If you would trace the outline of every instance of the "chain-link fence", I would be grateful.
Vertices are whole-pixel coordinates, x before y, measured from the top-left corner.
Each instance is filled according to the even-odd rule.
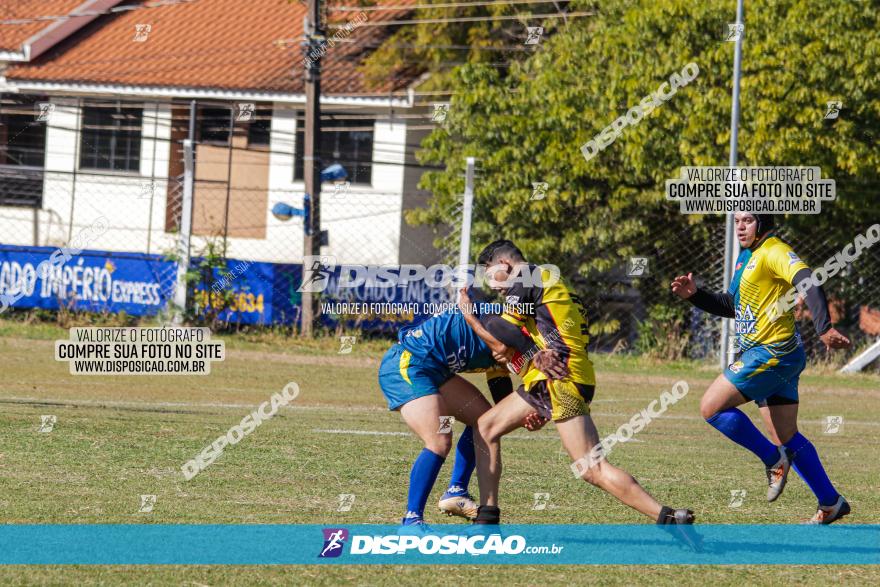
[[[875,250],[869,248],[862,251],[858,258],[841,268],[840,272],[828,278],[823,287],[828,298],[832,322],[853,341],[853,349],[844,354],[848,359],[880,338],[880,258]],[[868,219],[860,226],[852,226],[851,236],[831,238],[806,231],[798,232],[784,228],[780,229],[780,236],[791,244],[800,257],[814,269],[822,267],[842,251],[860,235],[864,236],[869,227],[877,222]],[[818,338],[809,319],[809,313],[803,304],[799,304],[795,313],[808,354],[814,357],[825,357],[824,346]]]
[[[295,325],[299,317],[305,215],[315,212],[314,200],[306,197],[303,180],[303,108],[274,104],[211,101],[152,103],[38,96],[4,96],[0,106],[0,179],[0,254],[4,255],[0,289],[12,306],[148,315],[170,313],[176,290],[186,287],[188,318],[230,324]],[[338,267],[353,263],[364,266],[458,264],[463,216],[462,198],[453,201],[438,227],[413,224],[409,211],[426,207],[430,195],[418,187],[426,168],[416,161],[415,152],[434,124],[431,110],[407,114],[348,107],[322,115],[321,166],[340,165],[343,171],[324,178],[320,202],[322,257]],[[583,253],[619,259],[615,266],[596,275],[568,275],[590,314],[592,352],[637,352],[665,359],[718,357],[721,321],[672,296],[668,283],[677,275],[693,271],[702,287],[720,291],[723,278],[724,221],[719,216],[706,218],[687,234],[664,235],[661,228],[651,250],[615,255],[597,249]],[[880,335],[880,265],[875,254],[867,252],[826,284],[834,320],[855,342],[849,358]],[[812,267],[819,267],[869,226],[854,227],[850,241],[781,229],[781,234]],[[352,301],[439,301],[424,283],[407,291],[364,287],[346,295],[328,288],[324,299]],[[384,325],[388,331],[417,317],[412,315],[374,315],[372,320],[328,312],[330,319],[362,327]],[[800,329],[811,357],[825,357],[803,307],[797,309]],[[194,165],[187,170],[184,143],[192,139]],[[188,267],[181,285],[177,263],[185,257]],[[47,266],[45,279],[36,273],[44,260]],[[189,206],[189,225],[182,226]]]
[[[620,259],[618,267],[591,280],[574,279],[591,317],[591,350],[595,352],[636,352],[664,359],[718,359],[720,350],[722,320],[692,306],[671,294],[671,281],[676,276],[693,272],[699,286],[712,291],[723,291],[725,226],[723,216],[709,217],[695,229],[700,235],[675,235],[650,251]],[[815,331],[805,304],[801,300],[793,311],[808,355],[811,359],[842,365],[880,338],[880,264],[875,253],[867,249],[824,283],[833,324],[853,341],[853,346],[849,351],[828,353]],[[782,226],[777,232],[813,270],[822,267],[860,234],[864,235],[873,222],[866,221],[864,226],[853,227],[851,238],[833,237],[798,231]],[[731,354],[736,352],[734,330],[731,325]]]
[[[320,212],[322,254],[335,263],[371,266],[413,263],[432,265],[444,255],[433,246],[433,230],[405,222],[406,211],[425,205],[428,194],[417,187],[423,168],[414,158],[414,149],[432,127],[429,114],[402,113],[354,104],[322,114],[319,156],[322,169],[341,168],[323,180],[320,201],[305,194],[303,173],[304,125],[302,105],[212,101],[152,103],[63,97],[4,95],[0,101],[0,240],[9,264],[3,292],[17,295],[23,266],[28,280],[55,249],[64,248],[67,257],[51,273],[35,295],[32,286],[8,305],[114,312],[149,315],[168,310],[178,286],[177,262],[186,258],[189,318],[252,324],[296,324],[299,314],[305,217]],[[193,163],[187,170],[184,141],[192,141]],[[76,235],[89,228],[85,241]]]

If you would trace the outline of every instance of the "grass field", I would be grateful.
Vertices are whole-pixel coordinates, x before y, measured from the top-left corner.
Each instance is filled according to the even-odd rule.
[[[386,341],[359,342],[351,354],[339,355],[337,339],[303,342],[277,337],[226,336],[228,359],[213,365],[211,376],[98,377],[69,375],[68,366],[53,359],[53,340],[67,337],[67,331],[50,325],[0,321],[0,514],[4,523],[306,523],[318,524],[397,523],[402,513],[411,459],[421,447],[395,414],[387,412],[375,376]],[[689,506],[703,523],[795,523],[811,516],[816,500],[794,473],[782,499],[772,505],[765,502],[766,481],[760,462],[707,426],[698,414],[699,397],[717,373],[716,367],[692,363],[658,364],[632,358],[596,357],[598,382],[593,414],[601,434],[608,434],[681,378],[689,384],[691,393],[631,441],[616,448],[611,460],[631,472],[664,503]],[[2,584],[383,584],[458,585],[473,581],[510,584],[743,584],[818,583],[878,584],[880,569],[873,567],[503,567],[27,567],[0,568]],[[880,464],[875,453],[880,437],[880,376],[846,376],[808,371],[801,379],[801,431],[815,443],[832,478],[854,508],[846,523],[880,523]],[[573,478],[552,424],[537,433],[516,432],[504,442],[505,471],[500,494],[506,522],[577,524],[648,522],[608,496]],[[298,399],[239,443],[191,481],[183,481],[180,466],[291,380],[302,388]],[[450,523],[433,508],[450,472],[446,463],[426,514],[430,523]],[[843,415],[844,427],[838,434],[824,434],[825,417]],[[152,513],[138,513],[142,493],[158,496]],[[51,433],[38,433],[41,414],[58,416]],[[550,493],[548,509],[532,510],[535,492]],[[748,492],[742,507],[729,508],[732,489]],[[351,511],[337,512],[342,493],[356,495]]]

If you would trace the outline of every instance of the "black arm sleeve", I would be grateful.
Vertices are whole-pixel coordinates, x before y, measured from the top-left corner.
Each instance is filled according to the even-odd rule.
[[[827,299],[821,286],[813,286],[806,289],[805,298],[806,304],[811,314],[813,323],[816,331],[820,336],[831,328],[830,316],[828,309]],[[805,268],[798,271],[795,275],[792,281],[792,285],[796,287],[802,281],[811,279],[811,271]]]
[[[512,393],[513,389],[512,379],[508,376],[502,376],[494,378],[488,380],[488,386],[493,399],[493,403],[497,405],[500,401]]]
[[[533,345],[533,341],[522,333],[518,327],[504,319],[498,315],[485,315],[480,318],[483,325],[490,334],[506,346],[513,348],[523,354],[527,353]]]
[[[714,293],[698,288],[695,294],[687,299],[695,306],[705,311],[722,317],[735,318],[734,299],[730,293],[724,292]]]

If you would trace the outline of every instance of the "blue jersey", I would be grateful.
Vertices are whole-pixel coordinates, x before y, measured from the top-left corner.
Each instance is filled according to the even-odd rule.
[[[412,355],[413,359],[421,365],[455,373],[467,371],[484,370],[496,366],[491,351],[469,326],[461,312],[456,309],[450,309],[419,324],[402,328],[398,335],[399,344]]]

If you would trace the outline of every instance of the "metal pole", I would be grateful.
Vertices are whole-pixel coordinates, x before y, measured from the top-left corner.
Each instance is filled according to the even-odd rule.
[[[469,263],[470,247],[470,243],[474,189],[475,158],[469,156],[466,160],[466,179],[463,206],[459,261],[459,266],[465,266]]]
[[[304,68],[306,110],[303,161],[305,192],[310,198],[310,213],[305,218],[303,256],[319,256],[321,239],[320,220],[320,164],[318,153],[320,142],[320,47],[324,38],[320,20],[320,0],[308,0],[307,16],[304,21],[305,42],[304,47],[306,64]],[[311,337],[318,312],[318,296],[315,292],[302,291],[302,336]],[[304,257],[303,274],[305,278],[306,265]]]
[[[232,160],[234,148],[234,140],[235,122],[234,117],[235,105],[230,106],[228,145],[227,170],[227,183],[224,220],[223,249],[223,254],[224,264],[227,256],[228,242],[228,227],[231,191],[231,174]]]
[[[182,197],[180,227],[177,252],[178,261],[177,268],[177,278],[173,302],[174,308],[173,322],[176,326],[182,323],[186,305],[187,288],[186,275],[189,269],[189,258],[192,223],[192,214],[194,186],[194,144],[196,105],[196,101],[191,101],[188,138],[183,141],[184,167],[183,192]]]
[[[151,166],[150,195],[148,218],[147,240],[146,253],[150,255],[151,247],[152,223],[152,217],[154,206],[156,178],[156,164],[157,144],[159,140],[159,107],[159,103],[157,101],[154,106],[154,117],[152,131],[152,142],[153,144]]]
[[[67,243],[70,243],[72,239],[72,233],[74,225],[74,216],[77,181],[77,171],[80,165],[79,159],[80,155],[80,145],[82,141],[82,137],[83,127],[82,123],[84,116],[84,107],[82,99],[78,99],[76,105],[76,114],[77,118],[75,136],[74,156],[72,177],[69,222]]]
[[[738,127],[740,115],[740,88],[741,66],[743,30],[735,41],[732,99],[730,152],[729,157],[729,166],[736,167],[738,163]],[[725,250],[723,279],[725,292],[729,287],[733,276],[733,264],[739,253],[739,244],[735,237],[734,228],[734,214],[727,214],[725,225]],[[729,364],[730,354],[730,319],[724,318],[722,324],[720,358],[720,365],[723,370]],[[743,0],[737,0],[737,25],[743,25]]]
[[[462,215],[461,235],[460,240],[459,263],[460,281],[458,282],[461,287],[465,286],[468,273],[469,258],[470,252],[470,243],[474,189],[475,157],[468,157],[466,160],[466,176]],[[456,300],[459,296],[458,291],[456,291]]]

